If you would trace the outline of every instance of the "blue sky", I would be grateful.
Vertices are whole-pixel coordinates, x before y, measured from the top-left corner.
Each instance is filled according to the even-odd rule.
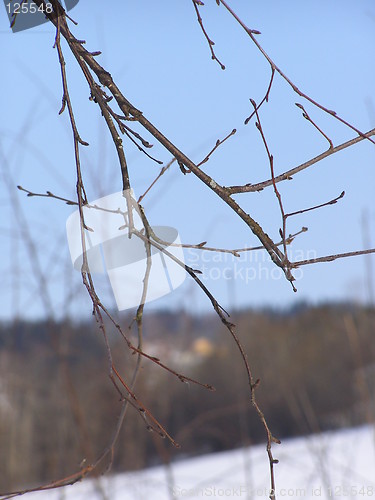
[[[244,125],[244,119],[251,113],[250,97],[257,102],[264,96],[270,76],[269,65],[230,15],[213,0],[208,0],[200,10],[218,57],[227,66],[224,72],[210,57],[209,48],[199,28],[191,1],[140,2],[113,1],[105,11],[102,2],[83,0],[69,13],[79,24],[71,29],[78,38],[85,38],[88,50],[102,50],[98,61],[109,71],[126,97],[177,146],[198,163],[217,141],[236,127],[238,133],[214,153],[203,169],[225,186],[269,179],[269,164],[254,122]],[[1,223],[2,283],[0,317],[43,316],[50,307],[54,315],[90,313],[90,304],[78,273],[72,269],[65,234],[65,221],[73,209],[55,200],[28,197],[16,189],[16,184],[37,192],[49,191],[68,198],[75,197],[75,170],[72,137],[67,114],[58,116],[62,96],[60,71],[56,50],[52,49],[55,33],[47,24],[13,35],[4,8],[0,10],[1,64],[4,76],[1,81]],[[375,45],[375,5],[369,0],[359,2],[287,1],[242,2],[233,0],[229,3],[247,25],[262,32],[258,40],[280,68],[302,90],[365,132],[375,126],[374,69],[372,49]],[[374,169],[375,147],[367,141],[334,155],[279,186],[287,213],[328,201],[346,190],[346,195],[338,204],[289,219],[288,233],[307,225],[309,231],[295,239],[290,256],[301,259],[363,248],[363,213],[367,214],[369,236],[375,246]],[[204,270],[204,283],[213,291],[224,307],[289,306],[301,301],[368,300],[365,258],[359,257],[301,268],[297,274],[297,293],[293,293],[289,284],[273,269],[264,253],[252,253],[236,261],[228,256],[186,251],[186,261]],[[198,243],[206,239],[211,246],[233,248],[258,244],[245,225],[192,174],[183,176],[177,166],[170,168],[143,203],[151,222],[176,227],[184,243]],[[281,78],[276,76],[269,103],[262,108],[261,119],[275,163],[275,173],[280,173],[326,150],[326,141],[302,116],[294,102],[302,102],[310,115],[337,145],[356,134],[299,98]],[[90,200],[122,189],[116,155],[96,105],[88,100],[89,91],[67,47],[63,45],[67,66],[68,81],[79,131],[90,146],[82,150],[82,165]],[[237,195],[235,199],[258,221],[270,236],[277,241],[281,215],[271,187],[261,192]],[[143,192],[161,169],[125,141],[125,149],[132,183],[137,196]],[[150,308],[167,307],[206,310],[211,306],[200,291],[188,280],[172,294],[151,304]],[[104,278],[98,277],[98,288],[110,307],[114,302]],[[168,163],[170,155],[145,134],[154,145],[152,155]],[[47,298],[41,300],[40,277],[47,282]]]

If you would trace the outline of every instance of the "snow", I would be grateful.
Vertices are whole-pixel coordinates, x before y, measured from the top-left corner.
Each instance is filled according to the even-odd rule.
[[[253,447],[212,454],[180,461],[172,464],[169,470],[162,466],[155,467],[142,471],[108,475],[97,480],[86,480],[60,490],[32,493],[28,495],[28,500],[57,500],[63,498],[70,500],[140,500],[144,499],[167,500],[173,499],[238,498],[259,500],[269,498],[270,479],[267,453],[264,445],[258,445]],[[375,431],[373,426],[365,426],[358,428],[327,432],[311,436],[284,440],[281,445],[273,445],[273,455],[281,461],[275,465],[276,498],[321,499],[341,498],[354,499],[375,498]]]

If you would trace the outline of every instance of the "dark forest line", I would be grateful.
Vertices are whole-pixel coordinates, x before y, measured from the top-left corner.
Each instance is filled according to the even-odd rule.
[[[15,322],[0,325],[0,490],[4,491],[52,480],[75,472],[82,460],[93,461],[106,445],[114,430],[121,406],[120,398],[108,376],[108,355],[102,336],[94,321],[77,323],[68,320],[63,322]],[[318,432],[328,429],[353,426],[374,420],[375,330],[375,309],[351,304],[332,304],[312,307],[306,305],[287,311],[239,311],[232,316],[255,378],[260,380],[257,397],[274,435],[280,438]],[[138,469],[167,460],[265,442],[264,432],[249,401],[246,374],[237,348],[220,321],[212,314],[193,316],[180,311],[146,314],[144,321],[144,351],[180,373],[216,387],[214,392],[181,380],[145,359],[137,384],[137,395],[182,447],[179,451],[153,433],[147,432],[147,423],[131,407],[117,445],[113,471]],[[130,354],[123,339],[110,330],[109,339],[114,360],[123,377],[129,380],[137,358]],[[125,330],[133,317],[127,315],[119,319]],[[136,343],[135,331],[129,330],[130,339]]]

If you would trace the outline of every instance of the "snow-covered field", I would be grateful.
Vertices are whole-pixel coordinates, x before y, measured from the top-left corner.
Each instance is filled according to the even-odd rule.
[[[161,466],[134,473],[124,473],[102,478],[98,481],[89,480],[67,487],[63,490],[40,492],[27,495],[28,500],[56,500],[60,499],[79,500],[83,499],[102,500],[169,500],[173,498],[189,499],[216,498],[238,498],[259,500],[269,498],[269,468],[265,446],[258,445],[250,448],[213,454],[177,462],[169,470]],[[375,427],[365,426],[356,429],[328,432],[307,437],[286,440],[280,445],[273,445],[274,457],[279,459],[280,463],[275,466],[276,498],[321,499],[341,498],[352,499],[375,498]]]

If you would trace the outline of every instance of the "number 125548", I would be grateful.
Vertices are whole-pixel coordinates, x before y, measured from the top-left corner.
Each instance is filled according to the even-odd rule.
[[[52,4],[49,3],[38,6],[33,2],[26,1],[28,2],[23,2],[19,3],[15,2],[13,3],[9,2],[6,6],[8,10],[9,14],[16,15],[23,13],[24,14],[41,12],[39,13],[52,13],[53,9]]]

